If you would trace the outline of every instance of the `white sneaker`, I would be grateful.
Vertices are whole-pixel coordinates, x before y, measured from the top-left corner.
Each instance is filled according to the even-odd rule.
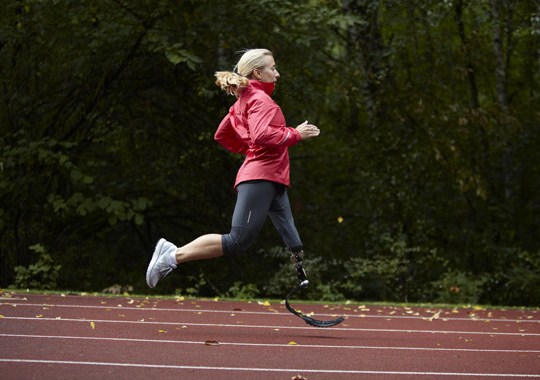
[[[155,287],[160,279],[168,275],[171,271],[178,267],[170,262],[170,257],[171,251],[176,251],[177,247],[173,244],[164,239],[160,239],[157,243],[146,273],[146,279],[147,285],[151,288]]]

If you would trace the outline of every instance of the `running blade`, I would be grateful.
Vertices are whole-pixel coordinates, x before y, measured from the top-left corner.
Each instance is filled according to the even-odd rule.
[[[329,320],[325,321],[312,318],[296,310],[290,306],[289,302],[289,298],[298,290],[307,286],[302,284],[292,289],[288,294],[285,301],[285,305],[288,310],[293,314],[301,318],[308,324],[315,327],[321,327],[321,328],[334,326],[344,321],[345,317],[340,317],[333,320]]]

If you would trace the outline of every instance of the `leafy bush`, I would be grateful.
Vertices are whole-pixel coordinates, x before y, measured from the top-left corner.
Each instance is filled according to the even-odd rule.
[[[228,297],[243,299],[252,299],[258,296],[259,292],[257,285],[249,283],[250,284],[243,284],[239,280],[232,285],[226,294],[227,298]]]
[[[344,270],[346,277],[341,286],[345,293],[350,298],[359,299],[394,300],[402,300],[404,278],[407,271],[407,261],[401,254],[394,257],[377,256],[373,258],[352,258],[344,264]]]
[[[503,250],[501,261],[501,268],[489,280],[486,285],[486,294],[483,301],[496,304],[513,305],[540,305],[540,252],[532,253],[516,248],[511,248]]]
[[[483,287],[488,279],[486,275],[474,275],[470,273],[461,272],[456,270],[452,270],[444,274],[441,279],[433,282],[432,284],[435,295],[433,299],[434,302],[445,303],[468,303],[473,304],[478,303],[481,298],[483,291]]]
[[[34,264],[29,265],[28,267],[18,266],[14,268],[15,273],[16,273],[14,286],[18,288],[26,288],[47,289],[49,290],[57,288],[57,281],[60,273],[61,265],[55,265],[51,255],[48,254],[43,246],[39,244],[28,247],[32,250],[40,254],[38,261]]]

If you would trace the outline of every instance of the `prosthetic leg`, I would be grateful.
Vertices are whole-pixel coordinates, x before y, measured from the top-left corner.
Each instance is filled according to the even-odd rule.
[[[340,317],[336,319],[327,321],[323,321],[312,318],[292,308],[289,303],[289,298],[298,290],[306,288],[309,284],[303,264],[303,251],[298,252],[291,252],[291,260],[299,281],[299,285],[298,285],[291,290],[286,297],[285,304],[286,308],[293,314],[301,318],[308,324],[317,327],[329,327],[334,326],[340,323],[344,320],[344,317]]]

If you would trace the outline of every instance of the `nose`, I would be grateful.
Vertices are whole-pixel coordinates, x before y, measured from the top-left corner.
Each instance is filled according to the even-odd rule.
[[[280,75],[278,71],[276,69],[275,74],[275,78],[278,79],[280,78]]]

